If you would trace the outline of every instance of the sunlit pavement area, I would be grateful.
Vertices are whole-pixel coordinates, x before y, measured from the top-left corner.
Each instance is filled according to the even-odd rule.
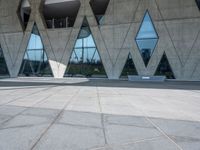
[[[21,78],[17,79],[0,79],[0,150],[101,150],[200,150],[200,82],[172,82],[170,81],[162,83],[133,82],[113,80],[93,79],[62,79],[40,78]]]

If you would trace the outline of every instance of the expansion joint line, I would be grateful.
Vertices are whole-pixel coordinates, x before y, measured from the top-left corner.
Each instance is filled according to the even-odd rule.
[[[157,0],[155,0],[155,3],[160,15],[166,30],[172,44],[175,52],[180,62],[181,66],[183,65],[180,57],[178,54],[177,49],[174,43],[171,35],[170,34],[169,30],[167,26],[166,21],[165,21],[159,6],[157,2]]]
[[[179,150],[183,150],[181,146],[179,145],[172,139],[166,134],[168,133],[166,133],[157,125],[151,120],[149,115],[142,109],[140,110],[141,112],[144,116],[147,121],[154,127],[165,137],[176,146]]]
[[[49,130],[56,122],[62,115],[69,104],[73,101],[76,96],[77,98],[78,93],[79,95],[80,89],[81,88],[79,88],[76,93],[77,94],[73,94],[70,99],[64,106],[61,110],[53,120],[50,124],[43,132],[38,139],[33,145],[34,146],[31,146],[30,150],[33,150],[39,142],[46,134]]]
[[[175,145],[176,145],[176,146],[179,150],[183,150],[181,146],[179,145],[172,139],[167,135],[168,134],[164,132],[159,126],[154,123],[144,111],[142,111],[145,115],[145,119],[150,123],[163,135],[170,141]]]
[[[108,145],[108,141],[107,141],[105,128],[104,119],[104,115],[102,109],[102,105],[101,104],[99,92],[97,84],[96,83],[96,88],[98,103],[99,107],[101,116],[101,123],[103,131],[105,145]]]
[[[1,127],[2,126],[6,123],[18,116],[22,114],[28,110],[29,109],[44,101],[49,98],[53,96],[53,94],[51,94],[47,96],[36,103],[30,106],[26,107],[27,108],[17,114],[8,119],[3,122],[2,121],[2,125],[0,125],[0,129]],[[58,91],[58,93],[62,91],[64,88],[62,88],[62,89]],[[48,88],[48,90],[52,88],[54,88],[52,87],[50,88]],[[57,87],[56,85],[55,87]]]
[[[50,87],[49,87],[39,91],[33,92],[29,94],[24,96],[18,97],[12,100],[2,104],[0,104],[0,107],[11,103],[16,101],[20,99],[21,98],[27,97],[33,95],[37,93],[40,93],[55,87],[57,86],[52,86]]]
[[[121,46],[120,49],[119,53],[117,54],[117,58],[115,62],[114,63],[114,67],[117,63],[117,61],[119,57],[121,52],[122,52],[122,48],[123,48],[127,39],[129,33],[131,29],[133,23],[138,9],[141,2],[142,1],[138,1],[136,9],[134,12],[134,14],[131,21],[129,25],[126,33]],[[130,49],[129,52],[130,54]]]

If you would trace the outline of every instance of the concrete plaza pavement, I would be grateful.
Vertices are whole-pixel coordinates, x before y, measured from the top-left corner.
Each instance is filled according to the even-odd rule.
[[[162,83],[132,82],[125,81],[96,79],[77,79],[73,78],[69,79],[35,78],[20,78],[16,79],[0,79],[0,150],[200,150],[200,82],[173,82],[169,81]]]

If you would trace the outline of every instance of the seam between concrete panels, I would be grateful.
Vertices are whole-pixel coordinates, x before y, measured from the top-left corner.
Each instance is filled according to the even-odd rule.
[[[196,63],[193,71],[191,75],[192,79],[194,75],[194,74],[196,71],[198,67],[200,60],[198,57],[197,61],[197,65]],[[192,55],[192,51],[195,49],[193,49],[195,44],[196,44],[197,40],[200,35],[200,28],[199,31],[194,43],[193,48],[192,46],[191,54],[188,58],[188,61],[191,55]],[[195,55],[195,54],[194,53],[194,55]],[[185,72],[185,69],[184,70]]]
[[[96,25],[94,26],[93,24],[91,27],[90,23],[91,22],[87,19],[88,15],[85,15],[86,18],[88,22],[90,30],[91,30],[91,33],[93,37],[95,44],[97,48],[97,50],[99,54],[99,56],[101,60],[106,73],[106,75],[109,79],[109,76],[108,69],[106,69],[108,65],[105,65],[106,61],[105,59],[101,59],[106,57],[102,56],[102,50],[97,47],[101,46],[97,43],[100,43],[96,40],[96,36],[93,35],[95,35],[93,31],[95,27],[98,31],[98,35],[100,35],[101,39],[103,42],[103,44],[106,49],[106,51],[109,57],[110,61],[111,62],[107,64],[111,64],[113,68],[113,64],[111,60],[111,57],[106,44],[105,43],[104,38],[102,36],[101,29],[100,31],[100,26],[98,24],[96,18],[95,20],[95,16],[90,4],[89,5],[89,0],[88,2],[88,7],[90,11],[90,12],[92,15],[93,21],[94,21]],[[107,8],[108,10],[108,7]],[[113,72],[112,73],[113,75]]]
[[[61,63],[63,62],[65,54],[67,50],[68,45],[69,45],[73,30],[74,30],[74,26],[76,21],[77,21],[78,15],[80,13],[81,7],[81,2],[79,1],[80,2],[80,6],[78,12],[76,16],[76,19],[75,19],[73,27],[68,27],[66,28],[70,30],[69,36],[67,37],[68,39],[64,48],[64,51],[62,56],[60,60],[59,66],[58,64],[58,67],[59,69],[61,64],[60,63]],[[74,45],[75,45],[76,40],[72,42],[74,42],[73,46]],[[66,63],[67,65],[65,66],[67,66],[70,60],[67,62]],[[71,58],[71,53],[70,56]],[[73,47],[74,49],[74,46]],[[73,50],[72,51],[73,53]]]
[[[183,148],[179,145],[172,139],[166,134],[168,133],[166,133],[158,126],[150,119],[148,115],[145,117],[148,122],[149,120],[149,124],[150,122],[162,135],[163,133],[163,137],[164,136],[172,143],[180,150],[183,150]]]
[[[82,3],[84,3],[80,0],[79,3],[80,1],[80,5],[75,21],[73,27],[69,28],[67,28],[71,30],[69,35],[68,38],[67,42],[66,43],[62,57],[60,61],[62,63],[64,59],[65,54],[67,53],[68,49],[67,49],[70,43],[70,39],[71,41],[73,31],[77,29],[77,27],[75,27],[76,23],[78,19],[81,15],[80,16],[82,8]],[[73,40],[73,45],[72,49],[69,50],[69,52],[70,56],[68,61],[66,61],[68,60],[64,61],[66,65],[66,70],[69,63],[72,52],[73,54],[73,49],[75,45],[79,32],[80,32],[81,24],[79,24],[79,31],[77,35],[76,36],[75,40]],[[60,68],[60,64],[59,63],[58,68]],[[84,19],[83,16],[82,19]],[[82,20],[81,23],[83,22]]]
[[[49,45],[50,45],[50,49],[49,50],[51,49],[52,52],[57,65],[58,66],[59,66],[57,62],[58,62],[58,61],[55,54],[51,41],[51,39],[50,39],[48,34],[45,28],[45,33],[47,37]],[[45,48],[46,50],[47,55],[50,55],[48,54],[48,50]],[[43,40],[42,36],[41,35],[42,42]],[[43,45],[45,45],[45,43],[43,42]],[[49,60],[49,56],[48,57],[48,62]],[[47,46],[44,46],[44,48],[45,47]]]
[[[0,35],[2,36],[4,45],[6,46],[7,50],[6,51],[7,51],[11,61],[12,66],[14,64],[10,53],[9,49],[7,45],[7,43],[5,39],[5,35],[3,35],[7,33],[8,32],[4,33],[2,31],[1,25],[0,28]],[[1,45],[1,47],[3,52],[5,52],[5,50]],[[9,70],[11,69],[10,66],[7,65],[8,69]],[[6,60],[6,56],[4,54],[5,62],[8,58]],[[1,41],[0,40],[0,44],[3,45]],[[9,71],[9,72],[10,72],[11,71]]]
[[[191,75],[191,78],[193,78],[195,73],[196,72],[199,65],[200,59],[198,59],[197,65],[196,63],[193,71]]]
[[[113,64],[110,54],[108,50],[108,48],[106,44],[105,39],[104,39],[100,28],[102,27],[97,27],[99,28],[99,32],[104,45],[109,56],[110,61],[112,64],[113,67]]]
[[[64,58],[65,51],[67,50],[67,46],[69,45],[70,39],[71,38],[73,29],[71,28],[67,28],[71,30],[70,31],[68,38],[67,36],[68,40],[66,42],[62,56],[60,59],[60,61],[59,65],[58,66],[59,68],[61,64],[60,63],[62,63],[62,62]]]
[[[51,123],[50,121],[50,123],[47,127],[47,129],[46,127],[40,136],[39,134],[39,137],[36,141],[31,147],[30,150],[36,149],[35,148],[37,145],[41,140],[48,132],[52,127],[59,119],[63,114],[65,110],[75,98],[80,92],[81,89],[80,88],[78,89],[77,90],[76,94],[71,96],[70,99],[63,107],[53,120]]]
[[[45,42],[46,43],[45,41],[44,43],[44,38],[41,33],[41,27],[40,24],[41,24],[43,29],[45,29],[42,32],[43,32],[47,35],[48,43],[49,43],[51,47],[51,50],[53,53],[55,59],[55,54],[53,50],[52,49],[51,43],[50,43],[48,35],[46,29],[44,22],[44,18],[42,17],[41,10],[42,7],[41,7],[43,3],[43,0],[39,0],[39,6],[38,3],[31,3],[29,1],[30,5],[32,11],[37,13],[35,16],[32,12],[30,18],[32,18],[34,23],[33,24],[35,23],[37,25],[38,31],[39,31],[42,42],[42,43],[47,54],[48,60],[49,62],[49,56],[48,52],[49,53],[47,49],[46,48]],[[36,6],[37,7],[33,7],[33,4]],[[38,19],[37,17],[36,15],[38,15]],[[29,20],[30,22],[30,19]],[[50,66],[51,68],[51,65]]]
[[[106,135],[105,126],[104,119],[104,115],[102,110],[101,99],[99,94],[99,90],[97,84],[96,85],[97,96],[99,108],[100,109],[101,121],[102,128],[104,137],[104,141],[107,146],[108,142]]]
[[[9,58],[10,56],[11,63],[13,66],[13,61],[11,57],[11,55],[9,51],[8,47],[5,40],[4,34],[2,32],[1,36],[2,35],[4,46],[6,46],[7,50],[2,47],[3,44],[1,43],[0,42],[2,50],[5,54],[5,51],[9,52],[8,53]],[[5,62],[8,58],[6,60],[7,55],[6,57],[4,53]],[[9,70],[11,69],[9,68],[10,66],[7,65],[8,69]]]
[[[81,25],[83,22],[84,17],[81,17],[82,16],[81,14],[81,10],[83,10],[84,12],[84,16],[88,17],[85,15],[85,10],[86,1],[84,0],[84,4],[83,1],[80,1],[80,7],[77,14],[74,25],[76,24],[78,18],[79,18],[80,16],[82,20],[80,25],[79,23],[79,31],[77,35],[75,40],[73,42],[73,46],[71,50],[70,51],[70,57],[72,53],[73,53],[73,49],[75,45],[77,38],[81,28]],[[65,53],[67,53],[67,48],[70,42],[72,35],[73,31],[76,29],[78,29],[73,27],[75,26],[71,27],[71,29],[69,28],[67,28],[71,30],[69,35],[68,38],[68,39],[65,46],[63,54],[60,60],[61,64],[63,62]],[[70,58],[69,59],[67,63],[66,61],[67,66],[66,64],[67,67],[70,60]],[[59,62],[58,68],[60,67],[60,63]],[[83,9],[82,7],[81,5],[83,5]]]
[[[111,63],[112,63],[112,68],[113,66],[113,64],[111,56],[108,50],[108,48],[106,44],[105,39],[103,37],[101,29],[101,26],[98,26],[99,32],[104,45],[106,49],[108,55]],[[109,5],[113,5],[111,6],[114,7],[114,2],[115,1],[111,0],[110,1],[109,3],[106,11],[108,10]],[[112,3],[110,2],[112,1]],[[113,71],[112,72],[113,74]]]
[[[170,37],[170,40],[174,48],[174,50],[178,58],[181,65],[182,67],[182,63],[180,57],[177,52],[177,50],[175,46],[171,36],[169,32],[169,30],[167,26],[163,16],[157,2],[157,0],[155,0],[155,3],[158,10],[162,19],[163,23],[165,27],[169,37]]]
[[[34,18],[36,24],[38,23],[36,22],[41,22],[41,24],[44,29],[43,31],[47,38],[46,41],[48,41],[49,45],[50,45],[50,49],[47,48],[46,50],[46,42],[44,42],[44,38],[41,34],[40,28],[38,26],[38,29],[40,33],[41,39],[44,47],[45,53],[46,51],[48,61],[50,66],[50,68],[54,77],[55,77],[54,74],[55,70],[56,72],[57,70],[52,69],[51,62],[50,64],[49,50],[51,51],[53,55],[56,62],[56,66],[59,67],[58,63],[57,62],[58,60],[57,59],[51,43],[50,40],[49,35],[48,35],[46,27],[44,23],[45,23],[44,18],[42,16],[41,9],[43,4],[43,0],[40,0],[40,2],[38,6],[37,4],[36,10],[39,14],[39,20],[36,18]]]
[[[132,23],[130,23],[128,28],[127,31],[127,32],[124,39],[121,47],[120,46],[120,50],[114,63],[115,66],[122,50],[122,48],[123,48],[128,36],[130,30],[132,26]],[[132,20],[134,20],[139,6],[141,1],[139,0],[136,8],[134,14],[132,18]],[[134,43],[134,40],[133,41]],[[129,51],[130,53],[130,50]],[[125,61],[125,63],[126,63],[126,62]],[[122,71],[123,71],[123,70],[122,69]]]
[[[109,3],[108,4],[104,15],[106,16],[108,14],[108,10],[110,9],[108,9],[111,4],[111,1],[113,0],[109,0]]]
[[[32,3],[29,1],[32,12],[34,12],[38,13],[35,15],[32,13],[30,14],[30,18],[28,22],[28,24],[26,30],[30,29],[28,27],[28,26],[30,22],[33,22],[33,23],[31,23],[32,28],[31,29],[31,33],[33,28],[34,23],[36,24],[39,32],[40,33],[40,37],[42,41],[42,43],[44,47],[44,49],[47,55],[48,60],[50,67],[53,74],[54,76],[54,73],[50,62],[49,61],[50,61],[49,56],[49,51],[50,50],[46,49],[46,42],[44,42],[44,38],[45,37],[41,36],[45,34],[47,35],[47,40],[46,40],[50,45],[51,47],[50,48],[53,54],[53,55],[55,59],[55,54],[53,50],[52,49],[51,43],[50,43],[48,35],[46,29],[44,25],[44,21],[42,17],[40,9],[42,4],[43,4],[43,0],[39,0],[39,6],[38,3]],[[41,35],[41,31],[40,26],[39,27],[38,24],[40,25],[41,23],[43,29],[45,29],[42,32],[44,33],[42,34]],[[33,20],[30,21],[31,17]],[[36,15],[38,15],[38,19],[37,20],[37,16]],[[32,6],[34,5],[35,7]],[[25,50],[26,52],[26,49]]]
[[[20,45],[20,49],[19,49],[15,63],[18,61],[19,61],[19,56],[19,54],[23,47],[23,44],[25,44],[25,48],[23,49],[23,53],[22,58],[20,58],[21,59],[20,62],[19,66],[20,64],[19,69],[17,75],[18,77],[20,69],[20,68],[22,64],[26,51],[29,43],[32,31],[28,32],[30,31],[24,31],[22,41],[23,39],[22,45]],[[31,24],[33,30],[33,26],[34,24],[35,23]],[[27,33],[28,36],[27,37],[25,36]],[[24,42],[25,41],[27,42]]]
[[[6,46],[8,50],[10,57],[12,61],[12,68],[14,66],[17,60],[21,47],[24,37],[24,34],[21,32],[23,35],[23,36],[20,41],[18,45],[17,53],[16,54],[15,58],[12,58],[10,54],[10,50],[7,45],[8,45],[8,44],[4,38]],[[18,33],[20,33],[19,31]],[[14,60],[13,61],[13,59],[14,59]]]
[[[23,33],[23,36],[21,40],[19,48],[17,54],[14,64],[16,63],[19,56],[20,50],[25,37]],[[28,43],[27,44],[28,46]],[[25,50],[26,52],[26,49]],[[22,61],[23,61],[23,60],[22,59]]]
[[[191,56],[195,55],[197,54],[192,53],[194,49],[193,49],[197,41],[199,36],[200,36],[200,27],[199,30],[195,39],[193,43],[189,53],[187,57],[186,61],[184,65],[185,67],[185,65]]]

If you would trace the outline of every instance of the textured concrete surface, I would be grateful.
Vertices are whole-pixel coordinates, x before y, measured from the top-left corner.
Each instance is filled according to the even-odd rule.
[[[55,78],[62,78],[66,69],[84,17],[87,18],[92,34],[106,72],[109,79],[117,79],[119,78],[125,64],[129,53],[131,54],[136,68],[139,75],[154,75],[156,70],[163,55],[165,53],[176,79],[181,80],[200,80],[200,12],[194,0],[110,0],[104,18],[102,25],[98,26],[93,12],[89,3],[91,0],[80,0],[81,5],[79,9],[75,23],[73,27],[60,29],[47,29],[42,11],[43,0],[29,0],[31,8],[30,18],[26,29],[21,25],[17,10],[21,0],[0,0],[0,42],[11,77],[17,77],[18,75],[25,51],[27,47],[34,22],[36,23],[47,54],[52,71]],[[159,37],[158,43],[154,51],[147,67],[145,65],[143,61],[139,50],[134,39],[136,36],[142,22],[146,10],[149,11]]]
[[[5,150],[78,150],[174,150],[199,150],[200,146],[200,82],[175,82],[153,83],[145,83],[111,80],[68,79],[37,78],[27,79],[22,77],[18,79],[0,79],[0,149]]]

